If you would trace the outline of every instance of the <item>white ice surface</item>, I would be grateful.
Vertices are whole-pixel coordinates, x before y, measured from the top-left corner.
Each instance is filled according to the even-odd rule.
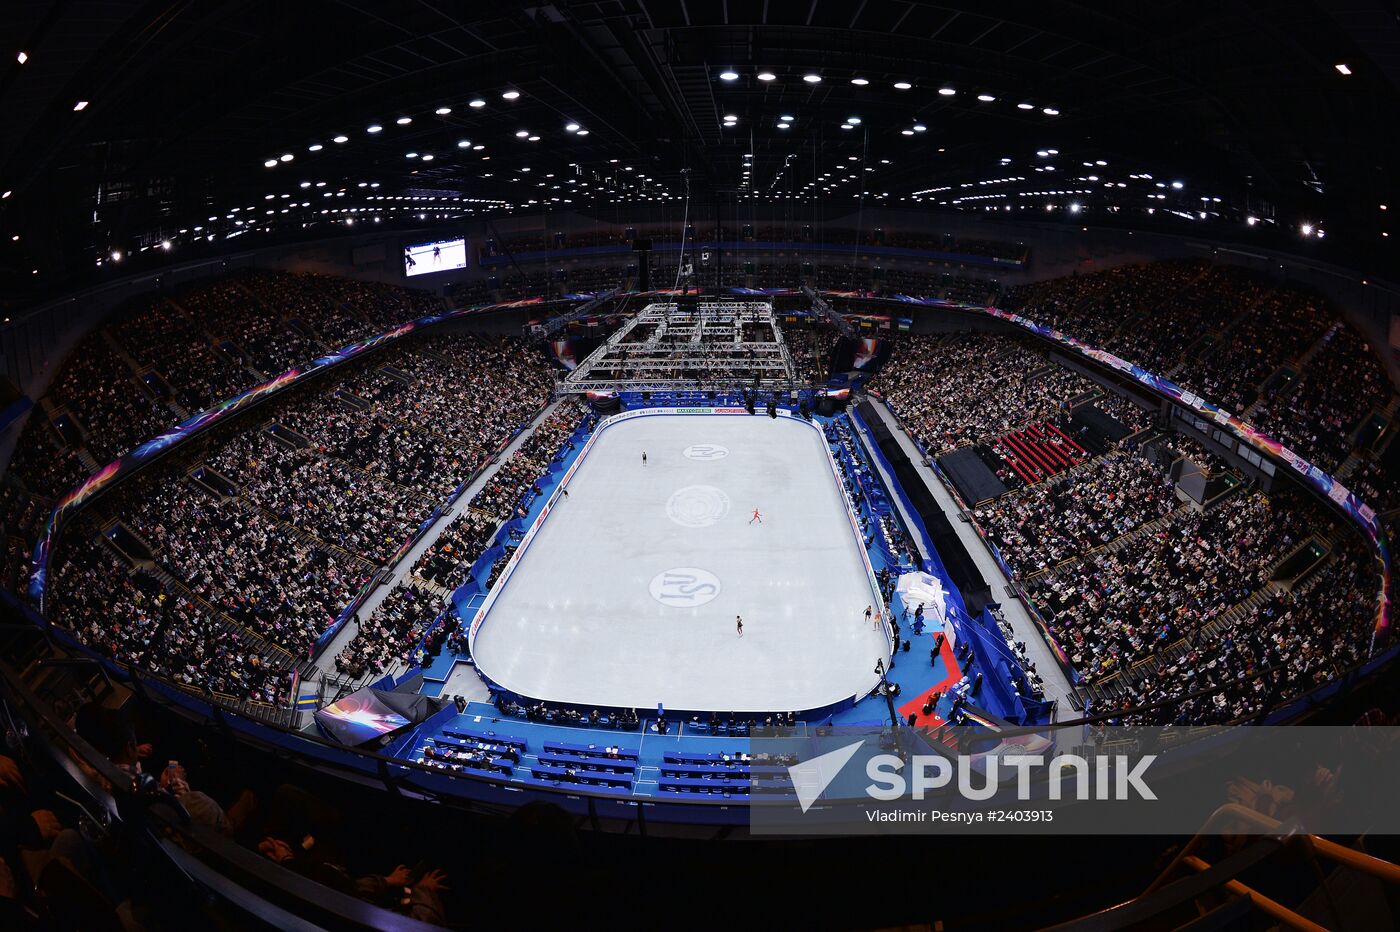
[[[821,432],[798,420],[760,415],[646,416],[605,427],[555,506],[495,599],[475,641],[474,656],[482,672],[508,689],[533,697],[586,705],[728,711],[801,710],[821,707],[873,688],[875,661],[886,654],[884,634],[863,618],[874,596],[843,497],[829,465]],[[703,604],[679,605],[652,597],[668,570],[696,580],[673,579],[662,593]],[[699,445],[728,448],[723,458],[696,459],[685,454]],[[736,635],[735,615],[744,617],[743,637]],[[762,523],[748,523],[755,507],[762,512]],[[703,585],[712,577],[719,583],[716,595]]]

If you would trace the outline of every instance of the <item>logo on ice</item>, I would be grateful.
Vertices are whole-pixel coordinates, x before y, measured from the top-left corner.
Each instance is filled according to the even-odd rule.
[[[871,782],[862,789],[867,797],[884,803],[908,798],[922,802],[928,792],[954,788],[960,797],[974,801],[990,800],[1003,790],[1002,784],[1015,780],[1017,801],[1030,800],[1032,783],[1045,783],[1050,800],[1072,799],[1079,801],[1103,800],[1158,799],[1143,777],[1158,756],[1147,754],[1133,762],[1125,755],[1061,755],[1048,758],[1038,754],[1013,754],[946,757],[939,754],[915,754],[907,761],[893,754],[875,754],[865,761],[865,775]],[[802,812],[808,812],[865,743],[858,741],[788,768]]]

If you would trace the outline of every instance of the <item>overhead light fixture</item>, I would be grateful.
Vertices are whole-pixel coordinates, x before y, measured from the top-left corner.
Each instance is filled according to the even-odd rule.
[[[977,99],[982,102],[993,102],[996,100],[995,96],[986,93],[977,95]]]
[[[855,128],[851,123],[847,122],[841,124],[840,127],[843,130],[851,130]]]
[[[791,124],[786,122],[780,122],[777,124],[777,128],[784,130],[790,129]]]
[[[1183,182],[1178,181],[1171,182],[1171,187],[1177,190],[1181,190],[1184,186]]]
[[[435,110],[435,114],[440,116],[445,115],[449,115],[453,110],[449,107],[440,107]]]
[[[405,157],[410,159],[419,157],[417,156],[420,154],[415,151],[411,152],[407,152]]]
[[[80,100],[75,103],[73,110],[75,112],[79,112],[85,110],[89,104],[89,102],[85,100]]]
[[[483,99],[474,99],[469,102],[469,107],[476,109],[484,107],[486,103]]]
[[[276,167],[278,163],[276,159],[269,159],[264,162],[264,166],[267,168],[272,168]]]
[[[294,156],[290,153],[284,153],[278,158],[282,162],[289,162],[293,160]]]
[[[371,134],[376,134],[382,131],[383,127],[378,124],[372,124],[367,127],[367,132]]]
[[[1251,227],[1255,226],[1259,220],[1253,216],[1249,216],[1246,220],[1246,224]]]
[[[535,142],[539,141],[541,137],[537,135],[531,135],[527,137],[527,140],[531,142]]]
[[[123,257],[121,251],[113,251],[110,256],[112,262],[120,262]]]
[[[1309,223],[1303,223],[1300,227],[1300,231],[1304,237],[1312,235],[1314,227]]]
[[[737,80],[739,78],[739,74],[731,70],[727,70],[720,73],[720,79],[728,82]]]
[[[28,61],[29,57],[26,52],[21,50],[17,54],[17,60],[20,65],[24,64]]]
[[[589,135],[589,131],[585,129],[579,129],[576,134],[581,137]]]
[[[401,117],[396,120],[397,125],[409,125],[412,121],[411,117]]]
[[[856,77],[851,80],[851,84],[858,86],[867,86],[870,82],[866,79],[862,77]]]
[[[569,132],[576,132],[580,129],[580,125],[572,122],[565,125],[565,129]]]
[[[776,79],[776,75],[771,72],[764,71],[758,73],[756,76],[758,80],[766,82],[772,81]]]
[[[1076,202],[1072,202],[1069,206],[1069,211],[1073,214],[1077,214],[1080,212],[1081,208],[1080,204]]]
[[[168,251],[172,248],[172,244],[170,240],[162,240],[161,247],[162,249]]]
[[[914,136],[914,131],[910,129],[901,130],[901,134],[907,136]]]
[[[912,83],[903,81],[893,83],[893,88],[900,90],[908,90],[912,88]]]
[[[1023,110],[1030,110],[1034,109],[1034,105],[1028,102],[1022,102],[1017,104],[1018,109]]]
[[[523,129],[516,132],[515,135],[518,138],[525,138],[529,136],[529,132]]]
[[[805,74],[802,80],[807,83],[812,84],[820,83],[822,79],[820,75],[813,73]]]
[[[847,117],[847,122],[854,125],[860,125],[862,121],[860,117],[855,116]]]
[[[464,140],[460,140],[457,144],[457,147],[465,149],[470,148],[471,144],[470,140]]]
[[[1343,76],[1352,76],[1352,71],[1346,63],[1339,63],[1335,65],[1335,69]]]
[[[924,124],[914,124],[912,127],[913,131],[918,132],[925,132],[927,128]]]
[[[1059,110],[1053,107],[1045,107],[1042,112],[1048,116],[1057,116],[1061,113]]]
[[[956,91],[953,87],[945,86],[940,88],[938,92],[940,96],[952,96],[956,94]]]
[[[516,90],[508,90],[501,95],[504,100],[514,100],[520,98],[520,92]]]
[[[323,147],[320,143],[314,144],[308,147],[308,152],[317,152],[322,151]]]

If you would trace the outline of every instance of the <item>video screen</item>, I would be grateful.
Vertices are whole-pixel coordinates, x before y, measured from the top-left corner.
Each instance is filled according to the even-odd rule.
[[[460,239],[405,245],[403,256],[405,277],[410,277],[444,271],[467,268],[467,255],[465,239]]]
[[[345,745],[356,746],[409,725],[409,719],[395,711],[379,699],[371,688],[363,688],[315,712],[314,719],[329,736]]]

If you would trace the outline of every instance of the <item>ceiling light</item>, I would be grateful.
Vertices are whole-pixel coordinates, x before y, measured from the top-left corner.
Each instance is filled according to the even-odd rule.
[[[992,95],[986,93],[977,95],[977,99],[982,102],[993,102],[997,99]]]
[[[28,60],[29,57],[26,52],[21,50],[17,54],[17,60],[19,64],[25,64]]]
[[[922,132],[926,131],[927,127],[922,124],[916,124],[911,128],[916,132]]]
[[[861,125],[861,118],[855,116],[847,117],[847,122],[854,125]]]
[[[784,130],[790,129],[791,124],[786,122],[781,122],[777,124],[777,128]]]
[[[372,124],[367,127],[367,132],[371,134],[376,134],[382,131],[382,126],[378,124]]]
[[[333,142],[338,144],[342,144],[348,141],[348,137],[343,135],[339,135],[333,138]]]
[[[424,154],[421,158],[425,161],[430,161],[435,157],[431,154]]]
[[[1081,206],[1076,202],[1074,202],[1069,205],[1069,211],[1074,214],[1078,214],[1081,210]]]
[[[851,80],[851,84],[858,86],[867,86],[870,82],[866,79],[862,77],[856,77]]]
[[[528,137],[528,141],[533,142],[539,141],[541,137],[537,135],[531,135]]]
[[[1048,116],[1058,116],[1060,112],[1059,110],[1053,107],[1043,107],[1043,113]]]
[[[284,153],[278,158],[282,162],[289,162],[293,160],[294,156],[290,153]]]
[[[417,158],[420,153],[414,152],[410,152],[406,153],[406,158]]]
[[[407,125],[412,122],[412,118],[404,116],[397,119],[396,122],[399,125]]]
[[[956,94],[956,90],[952,87],[948,86],[944,86],[939,89],[938,93],[942,96],[952,96]]]
[[[1178,190],[1182,189],[1184,186],[1183,182],[1179,181],[1174,181],[1170,183],[1172,188]]]
[[[90,102],[83,100],[78,100],[72,109],[76,112],[85,110]]]
[[[581,137],[589,135],[589,131],[585,129],[580,129],[576,134]]]
[[[484,144],[477,144],[472,146],[472,151],[480,151],[484,149]]]
[[[1339,63],[1335,65],[1335,69],[1343,76],[1350,76],[1352,72],[1349,66],[1344,63]]]
[[[462,149],[470,148],[471,144],[470,140],[464,140],[460,140],[457,144],[457,148],[464,148]]]
[[[515,133],[516,138],[526,138],[529,134],[529,132],[525,130],[520,130]]]
[[[822,79],[820,75],[813,73],[804,75],[802,80],[807,83],[812,84],[820,83]]]
[[[486,103],[483,99],[474,99],[468,103],[471,108],[476,108],[478,109],[484,107]]]
[[[576,123],[570,123],[566,124],[565,129],[569,132],[576,132],[580,129],[580,125]]]
[[[763,72],[759,72],[756,76],[758,80],[767,82],[775,80],[776,75],[770,72],[765,71]]]
[[[737,80],[739,76],[738,73],[731,70],[727,70],[719,74],[720,79],[728,82]]]
[[[121,261],[122,257],[122,253],[119,251],[113,251],[110,257],[112,261],[117,262]]]
[[[912,83],[901,81],[893,84],[893,88],[900,90],[908,90],[912,88]]]
[[[914,130],[906,129],[901,131],[902,135],[909,136],[914,135]]]
[[[308,147],[308,152],[315,152],[322,151],[323,147],[321,144],[314,144]]]
[[[1303,223],[1299,229],[1304,237],[1312,235],[1313,227],[1310,223]]]
[[[1257,218],[1253,216],[1249,216],[1246,220],[1246,224],[1251,227],[1255,226],[1258,222]]]
[[[276,159],[269,159],[264,162],[264,166],[267,168],[271,168],[275,167],[278,163]]]
[[[508,90],[502,94],[502,98],[506,100],[514,100],[520,98],[520,93],[516,90]]]
[[[172,245],[171,241],[167,239],[162,241],[161,248],[167,251],[171,249]]]
[[[12,195],[12,190],[6,190],[2,193],[0,193],[0,200],[7,199]]]
[[[738,118],[737,115],[728,114],[723,117],[725,122],[737,122]]]
[[[851,123],[847,122],[848,123],[842,123],[840,128],[843,130],[851,130],[855,128]]]
[[[1034,105],[1028,102],[1022,102],[1017,104],[1018,109],[1023,110],[1030,110],[1034,109]]]

